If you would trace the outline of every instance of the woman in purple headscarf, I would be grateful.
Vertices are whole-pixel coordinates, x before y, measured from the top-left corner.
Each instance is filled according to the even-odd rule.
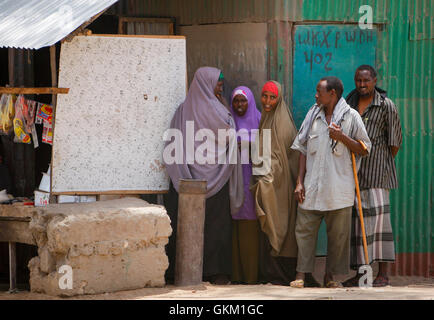
[[[232,236],[231,223],[231,214],[239,210],[243,202],[242,170],[240,160],[235,164],[220,164],[218,155],[229,153],[230,144],[220,143],[217,138],[219,129],[227,130],[235,128],[234,120],[229,108],[225,106],[222,96],[223,84],[222,74],[220,70],[212,67],[202,67],[197,70],[195,74],[185,101],[178,107],[172,120],[170,128],[181,131],[183,140],[178,142],[178,147],[182,149],[182,163],[169,163],[165,161],[167,172],[170,176],[173,187],[169,194],[169,198],[176,199],[180,179],[207,179],[207,186],[204,239],[203,274],[204,280],[220,284],[229,282],[231,273],[231,240]],[[177,208],[172,200],[171,204],[166,207],[171,218],[173,232],[168,245],[169,264],[168,277],[173,269],[175,255]],[[217,139],[206,136],[206,146],[218,151],[210,155],[212,161],[201,162],[196,159],[196,151],[203,150],[204,140],[195,139],[196,133],[204,128]],[[188,137],[189,130],[193,132],[193,137]],[[238,150],[234,144],[234,152],[239,155]],[[170,141],[165,146],[177,144]],[[187,146],[193,146],[193,151]]]
[[[233,90],[231,97],[231,111],[236,123],[236,128],[239,135],[238,142],[241,148],[241,156],[243,177],[244,193],[244,201],[240,210],[232,215],[232,239],[233,243],[232,252],[232,282],[252,284],[257,283],[258,279],[259,233],[259,225],[256,214],[254,199],[249,189],[252,172],[252,164],[249,158],[250,143],[255,141],[255,131],[252,130],[258,129],[261,117],[261,113],[257,110],[253,94],[249,88],[241,86]]]

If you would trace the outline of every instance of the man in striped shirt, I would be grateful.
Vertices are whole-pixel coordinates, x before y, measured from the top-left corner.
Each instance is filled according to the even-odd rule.
[[[351,249],[351,268],[356,269],[362,265],[371,264],[375,261],[379,262],[379,272],[372,286],[379,287],[389,285],[387,270],[387,262],[395,262],[395,254],[392,229],[390,218],[389,193],[390,189],[395,189],[398,185],[394,159],[402,142],[401,126],[397,109],[392,101],[386,97],[386,92],[376,86],[377,79],[375,69],[368,65],[363,65],[357,68],[355,75],[355,89],[346,98],[348,104],[353,108],[358,111],[361,116],[372,144],[370,155],[362,158],[358,175],[361,193],[361,198],[368,249],[369,262],[365,262],[361,230],[359,223],[357,204],[353,207]],[[358,286],[360,275],[343,282],[344,286]]]

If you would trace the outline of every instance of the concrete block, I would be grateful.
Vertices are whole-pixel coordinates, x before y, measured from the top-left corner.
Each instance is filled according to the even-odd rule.
[[[151,287],[160,287],[165,285],[164,274],[168,266],[168,259],[165,252],[165,246],[172,231],[169,218],[164,207],[150,204],[140,199],[131,198],[88,203],[54,204],[38,209],[38,214],[34,216],[30,224],[30,229],[38,243],[39,256],[34,258],[29,262],[31,291],[45,293],[50,295],[69,296],[84,294],[92,294]],[[71,273],[61,270],[62,266],[70,267]],[[73,284],[65,289],[62,284]]]

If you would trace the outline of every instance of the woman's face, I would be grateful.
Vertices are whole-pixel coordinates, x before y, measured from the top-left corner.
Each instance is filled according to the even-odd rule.
[[[244,116],[248,108],[248,101],[244,95],[239,94],[235,96],[232,102],[232,105],[235,113],[239,116]]]
[[[261,101],[263,109],[267,112],[268,112],[276,108],[278,100],[277,101],[277,97],[275,94],[268,91],[264,91],[261,96]]]
[[[220,98],[223,92],[223,83],[225,82],[221,81],[218,81],[216,86],[214,90],[214,93],[217,98]]]

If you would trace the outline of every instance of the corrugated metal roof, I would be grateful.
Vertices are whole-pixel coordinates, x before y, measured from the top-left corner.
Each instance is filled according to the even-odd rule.
[[[65,37],[84,23],[119,0],[2,0],[0,3],[0,47],[8,47],[32,49],[37,49],[54,44]]]

